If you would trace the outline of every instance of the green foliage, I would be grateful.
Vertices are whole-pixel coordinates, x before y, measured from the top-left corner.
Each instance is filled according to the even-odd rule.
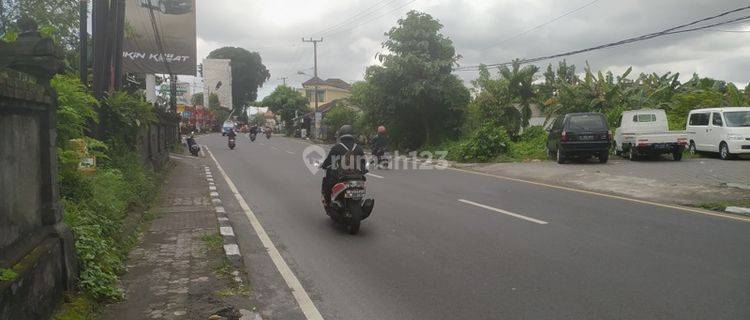
[[[295,113],[301,115],[309,111],[307,108],[308,102],[306,98],[301,95],[298,91],[286,86],[277,86],[273,92],[261,101],[261,105],[270,109],[275,114],[280,116],[281,120],[285,122],[288,131],[292,129]]]
[[[687,116],[690,110],[701,108],[707,108],[723,106],[723,95],[719,92],[699,89],[699,90],[692,91],[676,94],[673,99],[665,109],[667,113],[669,124],[669,128],[672,130],[685,130]]]
[[[508,155],[515,160],[546,159],[546,151],[545,146],[548,133],[540,126],[533,126],[525,129],[517,141],[510,142],[508,146]]]
[[[140,96],[118,91],[109,94],[99,108],[100,116],[99,120],[107,130],[105,140],[114,148],[123,148],[132,149],[136,146],[138,137],[139,131],[156,120],[153,106]]]
[[[539,68],[533,65],[528,65],[522,68],[518,62],[514,62],[511,68],[504,66],[500,68],[498,79],[492,79],[487,67],[481,66],[479,78],[472,82],[478,95],[472,102],[472,109],[476,110],[484,120],[500,126],[504,126],[511,137],[515,137],[522,128],[527,126],[531,117],[530,105],[537,97],[532,83]]]
[[[208,58],[213,59],[231,59],[232,85],[232,96],[233,106],[244,106],[257,99],[257,89],[266,81],[270,78],[270,74],[265,65],[263,65],[261,56],[256,52],[251,52],[245,49],[236,47],[222,47],[209,53]]]
[[[98,300],[118,299],[123,295],[117,287],[117,274],[123,270],[125,243],[118,240],[120,230],[128,209],[135,204],[143,204],[154,196],[155,186],[154,175],[142,166],[135,149],[139,131],[144,126],[155,120],[153,108],[140,97],[121,92],[112,93],[98,108],[100,119],[106,127],[105,138],[107,143],[84,136],[86,125],[98,118],[93,108],[97,103],[85,90],[78,80],[71,76],[56,76],[51,83],[57,92],[58,104],[58,136],[57,147],[60,194],[64,208],[64,220],[74,233],[76,252],[80,269],[79,287],[86,295]],[[71,139],[84,139],[87,143],[88,153],[98,158],[98,170],[90,176],[79,171],[80,154],[67,143]]]
[[[342,105],[337,105],[330,109],[325,115],[322,121],[329,129],[329,138],[336,138],[332,136],[341,126],[346,124],[351,125],[355,127],[355,131],[359,131],[356,126],[360,124],[359,120],[360,112],[348,106]]]
[[[78,7],[79,1],[73,0],[22,0],[20,1],[2,1],[0,7],[0,30],[6,30],[7,33],[16,33],[15,18],[24,16],[32,18],[39,25],[39,29],[42,34],[46,36],[52,37],[67,48],[74,48],[78,41],[78,37],[77,33],[79,20],[79,11]]]
[[[456,54],[452,41],[440,32],[442,25],[428,14],[412,11],[386,34],[388,38],[382,45],[389,53],[378,55],[383,66],[371,66],[367,68],[364,81],[353,84],[351,102],[365,112],[366,118],[371,121],[368,127],[374,127],[382,123],[389,128],[389,134],[395,144],[411,148],[438,143],[444,139],[457,137],[461,123],[462,112],[469,100],[469,93],[460,79],[451,73],[460,56]]]
[[[487,122],[474,132],[469,138],[459,142],[447,145],[448,159],[463,162],[488,162],[500,155],[507,152],[510,143],[510,139],[505,128],[496,126]]]
[[[63,146],[70,139],[83,137],[87,124],[98,121],[97,114],[92,107],[98,104],[96,99],[87,92],[86,88],[82,85],[77,77],[69,75],[56,75],[51,81],[51,86],[56,90],[58,97],[57,126],[57,146]]]
[[[11,269],[1,268],[0,269],[0,281],[10,281],[14,280],[18,276],[16,272]]]
[[[250,119],[250,124],[253,124],[260,127],[261,126],[265,126],[266,122],[266,119],[264,114],[260,113],[256,114]]]
[[[197,93],[196,93],[191,96],[191,103],[193,106],[200,105],[204,105],[204,94],[201,92]],[[217,96],[217,100],[218,102],[218,98]]]

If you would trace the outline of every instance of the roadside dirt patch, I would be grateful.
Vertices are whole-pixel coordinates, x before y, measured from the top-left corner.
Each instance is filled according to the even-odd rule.
[[[622,159],[615,159],[606,164],[585,162],[565,164],[561,165],[550,161],[542,161],[523,163],[470,164],[456,166],[481,172],[554,184],[587,190],[615,194],[658,202],[693,206],[704,203],[728,201],[738,201],[750,199],[750,191],[735,186],[750,184],[750,161],[723,161],[715,159],[698,158],[684,160],[679,162],[663,160],[633,162]]]

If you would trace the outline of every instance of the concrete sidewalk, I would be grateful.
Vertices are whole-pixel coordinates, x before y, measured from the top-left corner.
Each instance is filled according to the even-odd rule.
[[[102,319],[256,319],[255,315],[250,310],[255,305],[250,301],[248,288],[235,280],[237,276],[247,279],[246,275],[235,272],[236,267],[225,257],[215,211],[209,192],[209,186],[203,173],[205,158],[176,155],[171,155],[172,171],[164,184],[162,193],[153,211],[156,216],[142,236],[137,247],[130,252],[127,262],[127,271],[121,278],[121,286],[125,294],[123,301],[106,306]]]

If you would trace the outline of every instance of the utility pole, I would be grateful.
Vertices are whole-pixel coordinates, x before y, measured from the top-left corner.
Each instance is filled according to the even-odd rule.
[[[112,56],[113,62],[113,75],[114,79],[113,84],[114,89],[118,90],[122,89],[122,80],[123,76],[122,67],[123,56],[122,52],[123,46],[124,29],[125,9],[125,0],[114,0],[116,4],[116,11],[114,14],[115,19],[114,24],[114,31],[115,29],[113,52]]]
[[[286,86],[286,81],[287,77],[280,77],[279,80],[280,78],[283,82],[283,86]]]
[[[79,47],[80,53],[79,51],[80,58],[79,63],[80,81],[86,88],[88,80],[88,55],[87,57],[88,50],[88,46],[87,42],[88,38],[87,28],[88,6],[88,0],[80,0],[79,5]]]
[[[314,137],[318,139],[320,127],[320,118],[318,114],[318,88],[317,83],[314,88],[315,94],[314,92],[314,97],[315,113],[314,111],[315,119],[315,124]],[[303,36],[302,41],[305,42],[312,42],[314,46],[314,77],[318,79],[317,56],[317,44],[323,41],[323,37],[317,39],[310,38],[306,40]]]

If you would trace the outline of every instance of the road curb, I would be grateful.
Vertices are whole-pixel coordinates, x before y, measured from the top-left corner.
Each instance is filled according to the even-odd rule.
[[[220,234],[222,238],[222,247],[225,255],[232,265],[235,271],[232,272],[233,280],[238,284],[242,284],[243,280],[239,272],[244,266],[236,235],[230,221],[225,208],[223,207],[219,192],[217,190],[211,170],[210,166],[203,165],[205,177],[208,184],[208,189],[217,219],[217,223]]]

